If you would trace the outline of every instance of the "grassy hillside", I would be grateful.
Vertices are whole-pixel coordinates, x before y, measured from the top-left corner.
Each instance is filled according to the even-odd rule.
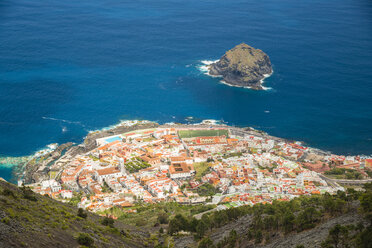
[[[75,207],[53,200],[48,197],[35,194],[27,188],[20,188],[1,180],[0,183],[0,247],[78,247],[82,245],[89,247],[138,247],[153,246],[149,240],[150,234],[143,228],[141,229],[125,224],[121,221],[116,221],[83,211],[79,210]]]

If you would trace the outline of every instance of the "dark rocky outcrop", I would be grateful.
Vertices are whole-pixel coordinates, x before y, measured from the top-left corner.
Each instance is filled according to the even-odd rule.
[[[49,166],[56,160],[61,157],[64,152],[65,151],[70,149],[74,144],[75,143],[69,142],[58,146],[56,149],[38,158],[34,158],[26,163],[26,164],[20,169],[24,171],[24,178],[23,178],[25,183],[31,183],[40,181],[43,179],[48,179],[49,177],[48,173],[49,171]]]
[[[272,68],[271,63],[269,58],[263,51],[254,48],[244,43],[242,43],[230,50],[225,53],[218,62],[211,64],[209,68],[209,74],[215,76],[219,75],[223,77],[224,82],[232,86],[243,87],[247,87],[258,90],[262,90],[263,89],[261,80],[265,78],[265,75],[268,75],[272,73]]]

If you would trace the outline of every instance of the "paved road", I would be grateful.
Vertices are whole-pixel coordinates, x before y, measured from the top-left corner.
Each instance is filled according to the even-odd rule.
[[[357,180],[339,179],[334,179],[327,177],[324,175],[320,175],[321,179],[322,178],[331,184],[338,183],[344,184],[359,185],[368,183],[372,183],[372,179]]]

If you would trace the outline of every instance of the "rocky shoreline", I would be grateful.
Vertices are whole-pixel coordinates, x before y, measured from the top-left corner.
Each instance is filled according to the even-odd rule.
[[[262,85],[264,79],[270,76],[273,72],[271,62],[268,56],[263,51],[254,48],[244,43],[243,43],[236,46],[232,49],[228,51],[216,62],[208,65],[209,75],[214,77],[219,76],[223,77],[222,82],[230,86],[250,88],[256,90],[262,90],[266,88]]]

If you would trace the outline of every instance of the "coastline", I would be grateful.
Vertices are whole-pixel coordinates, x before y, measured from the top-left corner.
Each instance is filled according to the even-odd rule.
[[[55,143],[47,145],[46,148],[38,150],[32,155],[22,157],[22,162],[13,164],[9,164],[5,167],[0,163],[0,168],[11,169],[14,177],[12,181],[22,180],[26,179],[28,183],[33,180],[35,174],[37,174],[36,178],[45,175],[49,172],[50,168],[49,167],[56,161],[67,156],[74,156],[94,149],[98,147],[95,141],[98,139],[113,136],[127,132],[144,129],[153,128],[167,128],[171,127],[178,128],[211,128],[228,128],[240,131],[250,132],[254,135],[283,142],[292,142],[301,145],[306,145],[304,142],[291,139],[272,136],[264,131],[249,127],[238,127],[226,124],[220,121],[211,119],[201,120],[201,123],[179,123],[169,122],[160,124],[154,121],[142,120],[122,120],[118,123],[98,130],[89,131],[81,144],[75,144],[71,142],[59,145]],[[332,152],[323,150],[309,146],[306,147],[317,153],[327,155],[333,154]],[[369,157],[369,155],[358,155],[361,157]],[[16,160],[18,158],[8,157],[7,158]]]
[[[149,171],[163,173],[170,171],[164,179],[161,173],[155,176],[179,188],[184,180],[191,183],[194,173],[200,171],[198,163],[210,159],[214,161],[209,176],[205,175],[204,182],[210,177],[225,178],[214,172],[221,170],[228,172],[235,166],[240,166],[252,169],[251,175],[260,179],[265,178],[263,186],[251,185],[251,181],[245,181],[240,177],[243,186],[230,185],[226,182],[216,186],[227,197],[235,193],[246,196],[247,192],[256,196],[260,195],[265,191],[261,188],[267,186],[268,200],[283,199],[291,199],[300,195],[309,194],[335,193],[339,190],[345,189],[337,183],[349,183],[362,184],[372,180],[367,173],[370,167],[366,167],[366,173],[362,164],[367,163],[367,159],[372,161],[372,156],[367,158],[340,156],[308,146],[302,142],[272,136],[265,132],[249,127],[238,127],[224,124],[212,119],[208,119],[201,122],[192,124],[170,123],[163,124],[147,121],[128,121],[111,129],[88,133],[83,143],[74,146],[67,144],[60,145],[55,151],[44,156],[38,161],[25,165],[24,180],[18,182],[34,188],[34,192],[45,194],[49,189],[46,183],[52,183],[60,187],[65,187],[72,192],[78,192],[82,190],[87,194],[104,192],[99,188],[91,188],[106,182],[113,191],[104,196],[111,203],[125,191],[137,187],[133,192],[133,199],[129,198],[125,200],[131,202],[138,197],[143,197],[143,202],[155,202],[162,201],[164,194],[168,195],[170,201],[193,203],[193,198],[186,194],[186,198],[181,197],[172,190],[167,192],[157,191],[157,183],[149,185],[147,189],[141,188],[141,176],[148,176]],[[349,166],[351,161],[354,168],[364,175],[350,181],[337,178],[323,176],[323,173],[337,167],[343,168]],[[93,211],[99,211],[105,206],[97,206],[94,201],[80,201],[79,206]],[[181,174],[174,169],[174,158],[178,159],[181,157],[190,167],[185,168]],[[273,184],[287,188],[288,180],[295,183],[295,187],[286,191],[272,189]],[[85,172],[98,177],[93,176],[90,184],[86,185]],[[110,168],[108,182],[101,174]],[[198,194],[197,203],[206,202],[206,198]],[[58,194],[54,195],[49,194],[53,198],[63,200]],[[142,166],[132,161],[145,161]],[[261,200],[257,199],[250,203],[247,198],[248,204],[254,204]],[[309,185],[308,180],[319,182]],[[116,181],[122,178],[120,185]]]

